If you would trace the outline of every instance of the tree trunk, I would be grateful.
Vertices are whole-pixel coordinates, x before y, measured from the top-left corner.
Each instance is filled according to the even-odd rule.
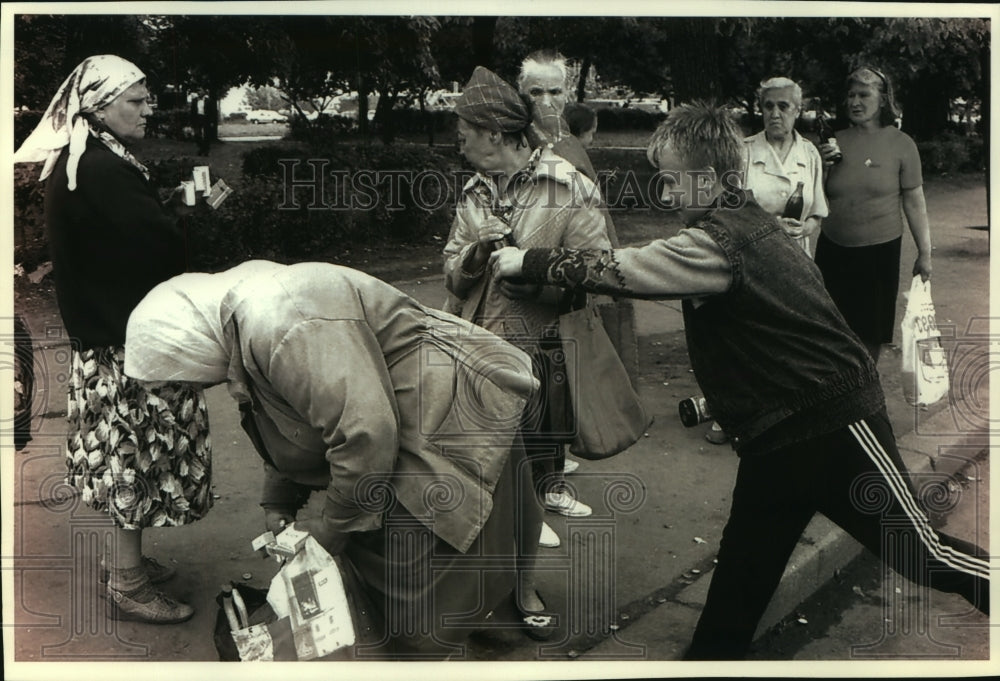
[[[376,111],[374,120],[378,134],[383,143],[390,146],[394,142],[395,134],[395,125],[393,108],[396,98],[396,94],[386,87],[378,90],[379,99],[376,105]]]
[[[210,85],[207,91],[208,98],[205,105],[206,125],[205,134],[208,142],[218,142],[219,111],[217,94],[220,88]]]
[[[927,140],[942,132],[948,121],[949,109],[948,83],[941,76],[920,74],[910,82],[905,95],[900,103],[903,111],[903,131],[916,140]]]
[[[676,18],[671,32],[672,58],[670,64],[670,74],[673,85],[673,93],[679,103],[689,102],[694,99],[709,99],[719,98],[721,86],[719,80],[721,71],[719,61],[718,36],[715,29],[717,19],[708,17]]]
[[[588,55],[583,58],[581,66],[576,92],[576,102],[583,102],[586,95],[586,81],[590,71],[592,62],[591,57]]]
[[[358,121],[359,131],[363,139],[367,139],[368,129],[368,98],[369,88],[368,79],[362,75],[358,81]]]
[[[494,57],[494,31],[499,17],[481,16],[475,16],[472,22],[473,53],[475,64],[483,66],[492,70]]]
[[[426,88],[421,88],[418,94],[419,100],[419,106],[421,114],[421,119],[425,121],[427,132],[428,144],[429,148],[434,146],[434,122],[435,124],[433,114],[426,109],[425,98],[427,90]]]

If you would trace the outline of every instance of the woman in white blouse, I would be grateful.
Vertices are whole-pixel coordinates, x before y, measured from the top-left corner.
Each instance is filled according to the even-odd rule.
[[[780,218],[788,234],[799,241],[805,251],[811,253],[810,237],[819,229],[821,221],[829,212],[823,188],[823,164],[819,153],[813,144],[794,130],[794,124],[801,112],[802,91],[799,85],[788,78],[776,77],[761,82],[758,102],[764,118],[764,130],[745,139],[746,176],[744,186],[753,193],[754,198],[761,207]],[[794,194],[798,183],[802,183],[802,210],[796,217],[782,217],[789,199]]]

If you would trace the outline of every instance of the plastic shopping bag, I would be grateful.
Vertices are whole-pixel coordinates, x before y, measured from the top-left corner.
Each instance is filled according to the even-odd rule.
[[[239,660],[308,660],[327,657],[355,643],[355,631],[351,608],[340,569],[336,561],[311,536],[307,536],[301,546],[272,579],[265,602],[261,602],[262,591],[238,584],[232,591],[236,607],[227,608],[227,595],[221,594],[219,599],[220,611],[216,626],[216,644],[222,659],[233,659],[229,642],[219,643],[219,628],[228,629]]]
[[[931,296],[930,281],[924,282],[918,274],[912,281],[909,296],[902,323],[902,379],[905,396],[910,403],[920,405],[931,405],[947,395],[949,390],[949,379],[946,353],[940,342],[940,332],[936,323],[934,307]]]

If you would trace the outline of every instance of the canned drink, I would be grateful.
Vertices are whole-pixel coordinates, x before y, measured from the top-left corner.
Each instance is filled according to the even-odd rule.
[[[195,185],[194,181],[182,181],[181,185],[183,193],[183,201],[186,206],[194,206],[196,202],[195,189]]]
[[[686,398],[680,401],[678,405],[680,420],[685,427],[692,427],[710,420],[713,418],[708,408],[706,400],[703,396]]]
[[[196,191],[200,191],[206,197],[211,193],[210,172],[208,166],[195,166],[193,169],[193,179]]]

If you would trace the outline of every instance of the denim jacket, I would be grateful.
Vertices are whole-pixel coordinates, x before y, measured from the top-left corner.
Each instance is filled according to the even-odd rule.
[[[827,293],[817,267],[782,229],[776,220],[753,202],[745,202],[737,209],[717,207],[672,238],[657,240],[643,247],[605,251],[529,250],[524,257],[523,276],[531,281],[552,283],[594,292],[655,299],[682,298],[688,352],[694,372],[712,413],[729,436],[736,451],[761,452],[829,432],[880,410],[885,405],[877,371],[864,346],[847,325]]]

